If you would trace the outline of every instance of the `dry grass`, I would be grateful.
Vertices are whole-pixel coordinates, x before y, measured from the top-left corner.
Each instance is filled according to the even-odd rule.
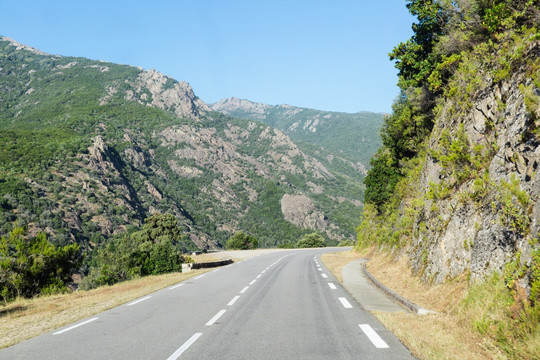
[[[39,335],[99,313],[153,292],[211,270],[212,269],[203,269],[185,273],[175,273],[146,277],[92,290],[30,299],[20,299],[5,306],[0,307],[0,349]]]
[[[351,251],[343,251],[345,252],[331,253],[326,253],[321,255],[321,260],[329,271],[342,283],[342,267],[355,260],[364,258],[364,255],[357,252]]]
[[[334,253],[321,256],[322,260],[330,271],[341,281],[341,268],[349,262],[362,257],[371,259],[367,265],[370,272],[380,281],[388,287],[410,300],[427,309],[439,311],[435,314],[422,316],[409,313],[396,313],[372,312],[376,317],[405,344],[414,355],[420,359],[502,359],[506,358],[491,339],[482,336],[471,327],[468,319],[460,314],[457,310],[461,300],[466,296],[468,287],[466,279],[462,277],[445,284],[431,286],[424,283],[417,277],[412,274],[405,258],[394,259],[386,254],[376,252],[371,249],[360,253]]]

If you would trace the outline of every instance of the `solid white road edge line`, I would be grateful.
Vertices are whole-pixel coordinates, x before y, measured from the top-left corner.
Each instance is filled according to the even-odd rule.
[[[227,310],[222,309],[211,319],[204,325],[209,326],[210,326],[214,324],[226,311]]]
[[[332,283],[328,283],[328,285],[332,290],[336,290],[337,289],[335,285]]]
[[[189,339],[168,358],[167,360],[176,360],[185,351],[203,334],[201,333],[196,333]]]
[[[343,297],[340,297],[338,298],[339,300],[345,308],[352,308],[352,305],[349,303],[347,299]]]
[[[250,287],[248,286],[244,287],[240,292],[240,294],[242,294],[246,291],[248,291],[246,290]]]
[[[58,335],[71,330],[89,323],[99,319],[100,318],[96,317],[87,320],[83,322],[69,327],[59,331],[56,332],[52,335]]]
[[[329,277],[325,274],[322,274],[320,275],[324,278],[325,278]]]
[[[381,338],[369,324],[359,324],[359,326],[376,348],[389,348],[388,344]]]
[[[238,295],[234,297],[227,305],[227,306],[231,306],[237,301],[240,296]]]
[[[127,306],[131,306],[141,302],[147,300],[151,298],[151,296],[146,296],[146,297],[139,299],[127,304]]]
[[[201,275],[200,275],[194,278],[194,280],[200,279],[201,278],[205,276],[205,274]]]
[[[181,284],[178,284],[170,287],[167,289],[171,290],[175,289],[184,285],[182,282]]]

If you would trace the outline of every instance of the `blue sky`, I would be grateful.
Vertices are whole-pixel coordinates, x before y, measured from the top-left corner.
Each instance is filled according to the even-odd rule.
[[[95,0],[88,1],[68,0],[0,0],[0,34],[49,53],[70,56],[78,56],[155,69],[178,80],[184,80],[191,84],[196,94],[208,104],[232,96],[270,104],[287,104],[324,110],[350,112],[363,111],[390,112],[392,102],[398,93],[397,72],[387,55],[399,42],[407,40],[412,34],[411,25],[414,20],[407,11],[404,0],[290,0],[286,1],[208,0],[145,1]]]

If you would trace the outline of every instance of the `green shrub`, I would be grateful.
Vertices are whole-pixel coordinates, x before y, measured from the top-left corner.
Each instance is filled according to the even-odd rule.
[[[314,232],[314,233],[307,234],[305,235],[297,242],[296,247],[299,248],[309,248],[322,247],[326,247],[326,244],[324,238],[318,233]]]
[[[130,234],[125,234],[109,242],[100,248],[96,249],[89,275],[82,280],[81,289],[86,290],[102,285],[109,285],[136,277],[160,274],[170,272],[181,271],[182,263],[191,262],[190,258],[183,255],[183,252],[193,248],[193,244],[189,244],[182,233],[177,220],[172,214],[156,214],[146,219],[142,229]]]
[[[16,226],[7,236],[3,236],[0,241],[0,300],[6,303],[18,297],[30,298],[37,295],[61,292],[66,290],[65,284],[71,280],[71,276],[81,263],[81,256],[79,250],[79,245],[73,244],[61,247],[56,247],[48,241],[45,234],[41,233],[34,237],[28,237],[24,228]]]
[[[229,238],[226,243],[226,248],[228,249],[241,250],[254,249],[258,247],[258,240],[252,236],[248,235],[241,231],[239,231]]]

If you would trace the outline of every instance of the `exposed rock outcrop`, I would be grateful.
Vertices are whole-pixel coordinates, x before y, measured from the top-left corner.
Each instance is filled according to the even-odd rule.
[[[472,279],[480,279],[495,271],[501,271],[506,263],[516,258],[518,252],[523,265],[531,260],[532,242],[539,237],[540,223],[540,178],[538,171],[540,160],[540,137],[538,133],[540,105],[533,109],[527,102],[524,90],[533,88],[534,97],[540,95],[540,91],[523,72],[516,72],[512,77],[496,85],[488,85],[478,93],[469,112],[457,119],[450,111],[452,104],[448,103],[433,132],[430,148],[439,149],[444,136],[462,126],[463,137],[468,139],[470,157],[485,163],[482,171],[476,176],[461,182],[458,175],[449,173],[435,156],[428,157],[418,186],[426,195],[438,186],[449,187],[450,195],[428,198],[416,217],[417,234],[413,238],[411,252],[414,268],[430,279],[439,282],[470,270]],[[537,56],[540,46],[537,44],[529,50],[528,56]]]
[[[328,227],[329,223],[328,218],[321,212],[316,210],[314,204],[310,198],[304,195],[293,195],[285,194],[281,200],[281,210],[285,218],[285,219],[298,226],[305,228],[316,230],[323,231]]]
[[[135,84],[135,90],[129,90],[126,95],[126,99],[148,104],[164,110],[173,110],[178,117],[189,118],[195,120],[200,120],[203,115],[207,114],[210,110],[208,106],[194,94],[192,87],[187,83],[183,81],[177,81],[153,69],[140,73]]]

